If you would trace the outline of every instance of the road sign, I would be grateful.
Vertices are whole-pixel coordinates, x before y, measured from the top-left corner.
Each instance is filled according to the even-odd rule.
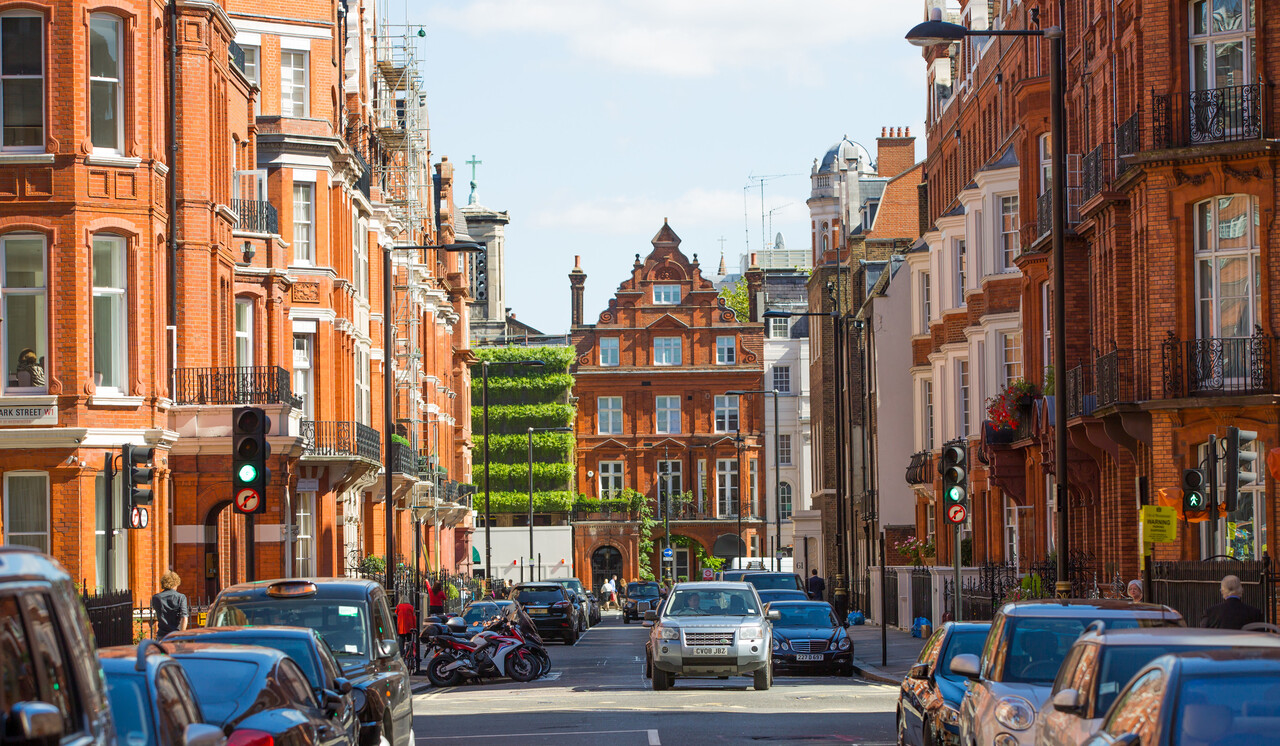
[[[702,572],[702,579],[705,581],[712,581],[714,578],[714,571],[709,568],[704,568]]]
[[[663,558],[668,560],[673,558],[674,554],[672,549],[668,547],[663,549]]]
[[[260,503],[260,497],[257,491],[251,488],[243,488],[236,493],[235,500],[235,505],[237,510],[243,513],[253,513],[257,511]]]
[[[963,523],[966,519],[967,515],[967,510],[963,504],[953,504],[947,508],[947,518],[950,523],[957,524]]]
[[[1142,526],[1143,540],[1147,542],[1176,542],[1178,517],[1176,508],[1153,505],[1147,505],[1142,507]]]
[[[132,509],[130,517],[130,527],[134,529],[145,529],[149,524],[149,512],[145,507],[137,506]]]

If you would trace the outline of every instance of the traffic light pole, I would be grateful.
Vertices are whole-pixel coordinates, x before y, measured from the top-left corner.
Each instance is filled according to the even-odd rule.
[[[247,536],[246,547],[246,582],[252,582],[256,581],[256,539],[255,535],[256,529],[256,515],[252,513],[245,514],[245,524]]]
[[[1208,438],[1207,479],[1208,489],[1207,497],[1208,517],[1208,532],[1210,552],[1215,555],[1224,553],[1218,550],[1217,537],[1218,503],[1217,480],[1217,436],[1211,434]]]
[[[115,453],[108,451],[105,455],[104,471],[105,489],[105,498],[107,502],[106,561],[107,568],[115,568],[115,554],[114,537],[117,525],[114,485],[115,470],[114,465]],[[113,586],[114,572],[105,572],[101,574],[106,578],[104,585],[107,591],[115,590]],[[126,494],[125,499],[129,499]]]
[[[961,543],[961,524],[953,524],[953,542],[954,546],[953,557],[954,561],[953,576],[955,608],[953,618],[956,623],[963,621],[962,610],[962,575],[961,566],[962,562]]]

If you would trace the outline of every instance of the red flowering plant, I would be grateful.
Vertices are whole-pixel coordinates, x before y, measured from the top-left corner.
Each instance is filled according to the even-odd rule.
[[[910,536],[900,541],[894,543],[895,550],[911,559],[913,565],[920,566],[924,558],[933,558],[936,552],[934,544],[930,537],[923,540]]]
[[[1020,422],[1020,417],[1023,406],[1029,399],[1035,397],[1038,393],[1035,385],[1024,378],[1020,377],[1009,382],[1005,389],[987,401],[987,419],[995,429],[1016,429]]]

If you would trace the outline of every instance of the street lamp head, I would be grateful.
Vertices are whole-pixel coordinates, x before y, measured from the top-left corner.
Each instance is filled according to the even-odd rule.
[[[442,245],[435,247],[448,252],[484,252],[486,249],[486,244],[478,242],[461,242]]]
[[[763,318],[790,318],[794,315],[792,312],[781,310],[772,310],[766,310],[762,315]]]
[[[906,40],[912,44],[924,48],[949,45],[959,41],[967,35],[967,30],[964,26],[943,21],[937,18],[916,25],[906,34]]]

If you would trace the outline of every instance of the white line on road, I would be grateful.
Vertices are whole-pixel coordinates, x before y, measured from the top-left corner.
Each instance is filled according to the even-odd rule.
[[[503,739],[527,737],[543,737],[564,735],[568,736],[591,735],[622,734],[641,733],[646,734],[649,746],[661,746],[657,730],[651,729],[647,730],[625,730],[549,732],[486,734],[434,736],[415,735],[415,739],[420,741],[427,740],[495,739]]]
[[[660,746],[660,741],[658,735],[658,731],[655,729],[651,729],[647,731],[648,739],[648,746]]]

